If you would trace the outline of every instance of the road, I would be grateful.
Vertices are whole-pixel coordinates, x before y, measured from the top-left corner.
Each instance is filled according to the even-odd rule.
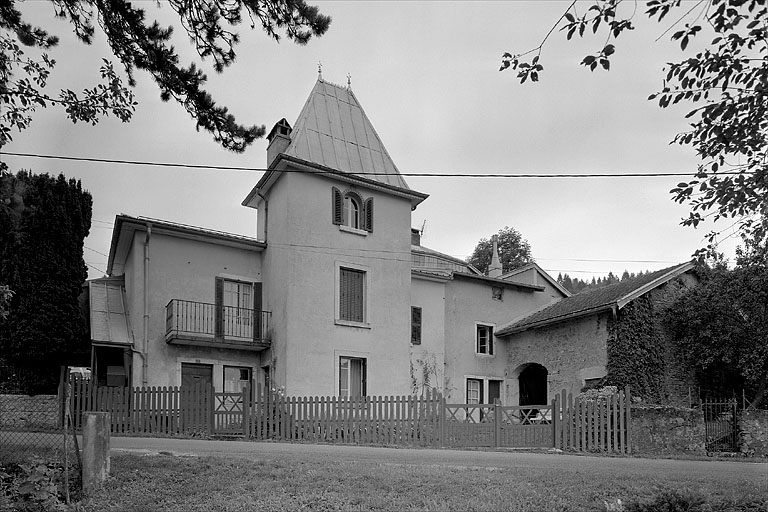
[[[470,451],[439,449],[416,449],[358,446],[301,444],[235,441],[216,441],[184,439],[125,437],[111,437],[112,453],[129,452],[150,453],[169,452],[179,455],[213,456],[257,458],[275,460],[286,458],[313,461],[329,460],[416,465],[433,465],[464,468],[548,468],[574,472],[609,471],[624,474],[628,479],[635,475],[655,473],[676,479],[697,480],[711,480],[741,482],[748,481],[768,491],[768,463],[756,463],[714,460],[682,460],[621,457],[601,457],[518,451],[497,452],[493,451]]]

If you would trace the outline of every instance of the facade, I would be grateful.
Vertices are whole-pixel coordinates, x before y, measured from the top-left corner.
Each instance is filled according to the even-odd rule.
[[[570,295],[535,263],[503,275],[496,253],[487,277],[465,262],[422,246],[418,231],[411,229],[411,212],[428,196],[409,188],[351,90],[318,79],[293,127],[283,118],[269,134],[268,169],[241,204],[257,211],[256,237],[239,236],[162,220],[119,215],[116,219],[108,262],[108,277],[89,282],[94,379],[106,386],[185,386],[200,382],[221,391],[238,391],[248,384],[260,384],[294,396],[403,395],[439,387],[451,402],[516,403],[531,394],[520,386],[528,374],[540,376],[540,367],[552,369],[552,360],[535,355],[537,347],[508,336],[500,336],[500,328],[566,299]],[[597,340],[587,366],[567,373],[572,382],[596,377],[605,367],[605,346]],[[548,377],[555,392],[566,382]],[[537,400],[547,398],[547,387],[534,393]]]

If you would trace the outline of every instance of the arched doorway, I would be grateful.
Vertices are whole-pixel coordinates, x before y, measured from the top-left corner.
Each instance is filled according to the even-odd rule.
[[[531,363],[524,368],[519,375],[518,379],[519,385],[519,405],[544,405],[548,403],[547,392],[547,379],[548,371],[544,366],[535,363]]]

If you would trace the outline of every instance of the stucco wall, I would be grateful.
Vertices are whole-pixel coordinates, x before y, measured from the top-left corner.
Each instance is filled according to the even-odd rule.
[[[508,349],[508,341],[494,337],[494,356],[476,354],[476,323],[494,325],[494,331],[514,318],[521,316],[549,302],[552,299],[541,292],[511,287],[504,288],[502,300],[494,300],[492,292],[494,285],[489,282],[464,278],[455,278],[446,284],[445,299],[445,345],[446,375],[452,385],[446,398],[454,402],[464,402],[466,398],[466,378],[484,379],[484,391],[487,396],[488,380],[502,380],[501,401],[505,404],[511,404],[510,383],[507,373]]]
[[[605,377],[606,365],[607,313],[582,318],[544,328],[522,332],[509,337],[507,343],[506,367],[509,404],[515,405],[519,404],[519,385],[517,379],[524,366],[531,363],[539,363],[548,370],[547,385],[550,398],[564,389],[569,393],[578,394],[584,385],[586,379]]]
[[[412,391],[421,392],[427,387],[436,388],[444,392],[453,387],[453,382],[445,380],[445,281],[435,281],[414,277],[411,281],[411,305],[422,308],[422,328],[420,345],[411,345],[411,367]],[[425,383],[425,371],[427,373],[428,387]]]
[[[285,173],[269,192],[268,245],[265,256],[265,281],[268,285],[268,299],[274,309],[284,308],[285,316],[278,317],[275,327],[280,330],[273,341],[276,366],[275,382],[291,395],[338,395],[338,363],[341,356],[366,358],[367,363],[367,391],[369,395],[410,393],[409,353],[410,349],[410,200],[362,187],[352,188],[365,199],[374,197],[374,228],[372,234],[350,233],[332,223],[332,186],[345,192],[349,185],[321,177],[297,173]],[[363,327],[339,325],[336,298],[339,266],[358,268],[366,272],[367,325]]]
[[[251,367],[256,378],[261,364],[261,354],[237,350],[166,344],[165,340],[166,320],[166,306],[171,299],[178,299],[210,303],[215,303],[215,280],[216,276],[242,279],[248,281],[259,282],[262,278],[260,253],[249,250],[183,238],[153,231],[149,246],[149,286],[148,359],[147,386],[177,386],[181,384],[181,363],[213,364],[214,387],[220,390],[223,386],[222,366],[227,365]],[[145,233],[136,231],[126,266],[126,292],[132,329],[137,348],[142,347],[143,331],[143,282]],[[133,362],[133,386],[143,386],[141,357],[136,355]]]

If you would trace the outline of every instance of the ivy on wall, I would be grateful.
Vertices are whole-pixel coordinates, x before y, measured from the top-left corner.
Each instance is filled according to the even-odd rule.
[[[658,326],[654,304],[649,296],[645,295],[633,301],[620,311],[617,318],[610,318],[608,322],[607,369],[606,385],[614,385],[620,388],[629,385],[634,396],[640,396],[646,401],[658,403],[662,401],[664,394],[663,389],[665,365],[665,344],[663,335]]]

